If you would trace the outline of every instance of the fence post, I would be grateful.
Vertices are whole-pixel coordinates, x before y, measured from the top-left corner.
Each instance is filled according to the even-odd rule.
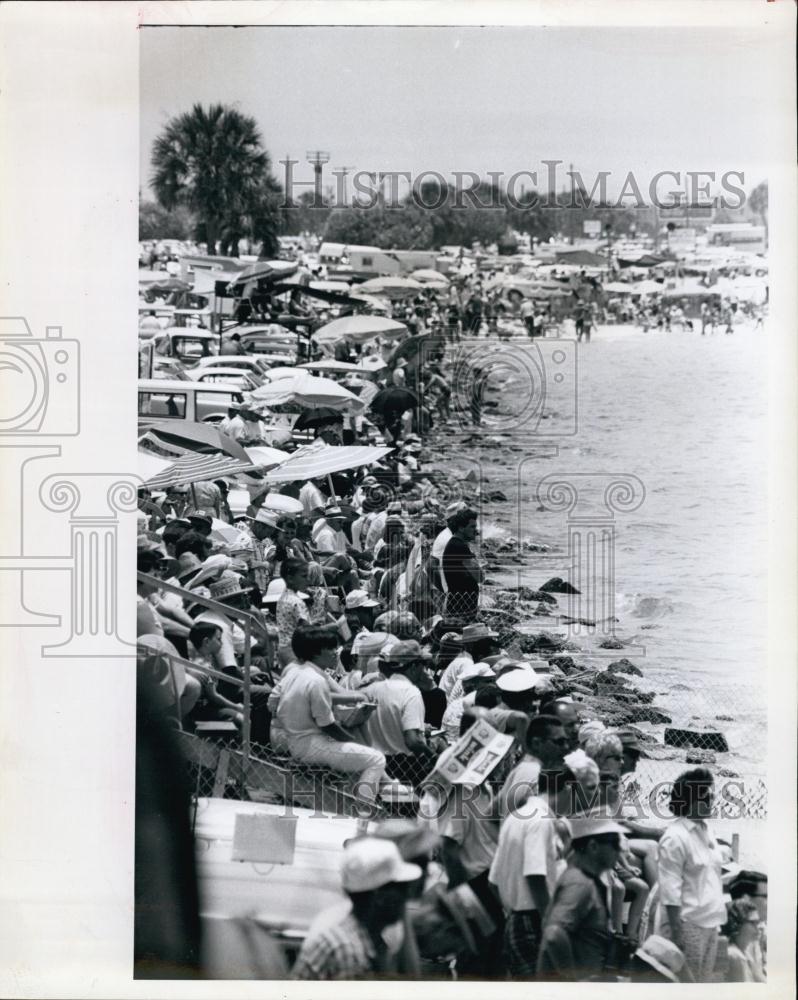
[[[251,706],[251,624],[249,616],[244,619],[245,643],[244,660],[243,715],[242,738],[242,756],[243,760],[242,773],[242,788],[246,782],[248,774],[251,732],[250,716]]]

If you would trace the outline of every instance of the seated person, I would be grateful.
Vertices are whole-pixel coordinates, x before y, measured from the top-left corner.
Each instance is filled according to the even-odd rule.
[[[188,673],[201,683],[201,693],[198,701],[188,717],[189,723],[214,720],[232,721],[240,730],[243,725],[243,705],[229,700],[219,693],[217,679],[200,670],[194,672],[189,669]],[[216,658],[222,647],[222,631],[218,626],[207,621],[192,625],[189,636],[191,660],[201,666],[216,670]]]
[[[276,720],[285,737],[286,748],[292,757],[305,764],[320,765],[352,775],[354,779],[353,793],[367,800],[375,800],[385,772],[385,757],[382,752],[352,741],[349,733],[336,722],[333,713],[331,689],[327,674],[337,666],[338,639],[337,630],[314,626],[300,625],[291,637],[295,663],[281,677],[279,700],[276,710]]]

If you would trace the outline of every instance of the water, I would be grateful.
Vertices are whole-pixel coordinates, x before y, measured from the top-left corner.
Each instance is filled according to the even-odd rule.
[[[590,344],[578,345],[579,431],[574,437],[559,438],[557,455],[528,461],[518,489],[518,475],[502,454],[480,454],[492,488],[501,487],[512,501],[520,494],[520,518],[507,512],[511,504],[490,508],[488,518],[508,530],[551,546],[555,557],[531,556],[526,582],[538,585],[551,575],[570,576],[566,515],[539,510],[533,487],[540,477],[554,473],[580,480],[593,473],[630,473],[645,484],[645,500],[637,511],[616,513],[615,595],[619,637],[642,648],[621,651],[644,669],[646,687],[659,693],[656,703],[672,714],[675,722],[711,725],[727,734],[737,770],[761,773],[766,755],[766,670],[767,392],[766,334],[738,327],[732,336],[648,332],[627,328],[600,328]],[[548,435],[569,418],[567,400],[551,401],[554,416],[537,426]],[[495,396],[503,413],[522,380],[517,379]]]

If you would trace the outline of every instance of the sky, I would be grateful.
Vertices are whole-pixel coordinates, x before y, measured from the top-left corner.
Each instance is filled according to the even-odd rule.
[[[227,103],[256,118],[279,179],[283,181],[286,154],[301,163],[293,169],[297,181],[313,176],[305,161],[306,150],[321,149],[331,153],[324,183],[334,184],[331,168],[442,173],[535,170],[544,178],[543,160],[559,159],[581,172],[590,190],[596,171],[610,171],[608,191],[617,195],[629,170],[643,178],[642,189],[656,171],[742,170],[747,190],[767,176],[769,159],[785,117],[776,96],[782,88],[764,31],[730,28],[576,28],[246,27],[242,28],[146,27],[140,30],[141,181],[147,195],[152,142],[169,119],[196,104]]]

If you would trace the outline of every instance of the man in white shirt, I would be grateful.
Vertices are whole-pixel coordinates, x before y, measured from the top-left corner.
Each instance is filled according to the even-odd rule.
[[[435,753],[426,741],[424,733],[425,708],[418,682],[424,670],[426,656],[417,641],[398,641],[381,657],[380,670],[387,680],[371,684],[366,690],[378,707],[365,724],[370,744],[386,755],[386,772],[392,777],[415,784],[428,773],[435,760]]]
[[[246,427],[240,411],[241,407],[238,404],[232,403],[228,406],[228,416],[221,421],[219,425],[219,431],[236,441],[240,441],[246,437]]]
[[[542,794],[530,797],[523,805],[503,819],[489,877],[498,892],[507,917],[504,936],[505,959],[511,978],[530,978],[535,976],[537,955],[540,943],[542,919],[559,876],[564,852],[556,817],[568,809],[567,787],[561,773],[547,774],[541,778]]]
[[[313,526],[311,536],[312,546],[320,556],[328,556],[337,553],[346,553],[348,545],[346,537],[342,529],[346,519],[339,506],[330,506],[325,509],[324,517],[318,519]]]
[[[303,516],[311,521],[318,517],[324,510],[326,502],[324,497],[316,484],[313,480],[309,480],[301,488],[299,492],[299,499],[303,506]]]

